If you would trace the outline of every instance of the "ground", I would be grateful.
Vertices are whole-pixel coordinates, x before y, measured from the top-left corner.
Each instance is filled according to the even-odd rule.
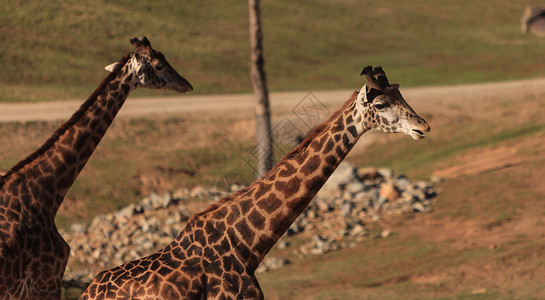
[[[372,238],[351,248],[317,257],[304,259],[282,269],[259,275],[260,282],[268,299],[426,299],[538,299],[545,295],[545,221],[545,174],[543,167],[545,160],[544,125],[542,114],[545,108],[545,79],[523,81],[443,87],[402,88],[402,93],[409,104],[430,123],[432,129],[426,140],[415,142],[402,135],[369,134],[362,139],[348,158],[360,166],[383,163],[409,176],[428,178],[432,176],[443,178],[436,186],[440,190],[433,213],[388,217],[372,225],[372,233],[387,229],[394,233],[388,238]],[[250,95],[202,96],[184,95],[165,99],[129,99],[101,146],[101,150],[90,161],[88,176],[96,175],[101,166],[91,164],[112,149],[111,143],[128,141],[135,144],[135,152],[140,147],[139,140],[149,136],[143,127],[137,127],[142,133],[126,132],[133,129],[131,119],[150,120],[146,128],[162,123],[164,139],[154,132],[149,137],[157,140],[164,151],[176,150],[190,142],[202,149],[218,146],[204,132],[213,132],[224,141],[218,133],[225,129],[238,140],[253,140],[252,104]],[[24,125],[1,124],[0,159],[4,160],[13,149],[25,154],[38,146],[58,124],[58,119],[67,119],[81,101],[34,104],[0,104],[0,121],[25,120]],[[160,181],[161,173],[177,172],[181,174],[199,173],[204,166],[187,160],[185,168],[164,169],[169,166],[158,164],[161,168],[146,168],[137,171],[144,179],[132,178],[153,186],[153,178],[167,189],[173,182]],[[272,93],[271,99],[276,122],[295,115],[293,108],[309,93]],[[312,93],[331,112],[350,96],[351,90]],[[86,202],[73,197],[61,209],[60,214],[81,213]],[[169,132],[177,127],[184,127],[189,133],[177,137]]]

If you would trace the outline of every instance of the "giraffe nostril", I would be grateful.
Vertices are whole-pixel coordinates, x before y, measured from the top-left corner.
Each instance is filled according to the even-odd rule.
[[[424,131],[427,132],[428,132],[432,129],[431,128],[425,121],[424,123],[425,127]]]

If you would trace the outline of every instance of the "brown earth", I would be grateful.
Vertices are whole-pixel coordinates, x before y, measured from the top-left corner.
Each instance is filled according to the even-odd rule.
[[[416,111],[432,111],[438,115],[460,113],[470,111],[478,113],[477,117],[485,117],[495,111],[480,111],[474,105],[491,101],[497,102],[508,99],[514,99],[542,95],[545,91],[545,79],[530,79],[517,81],[450,86],[406,88],[402,87],[402,92],[404,96]],[[226,113],[253,111],[252,94],[206,95],[187,95],[157,98],[138,98],[138,89],[124,105],[117,118],[160,117],[170,117],[185,113],[227,114]],[[66,120],[82,104],[81,100],[62,101],[33,103],[0,103],[0,122],[48,121],[59,120]],[[333,91],[289,92],[271,93],[270,98],[273,113],[284,113],[292,109],[310,95],[330,109],[334,109],[344,102],[350,95],[353,90],[335,90]],[[452,106],[458,108],[453,111]]]

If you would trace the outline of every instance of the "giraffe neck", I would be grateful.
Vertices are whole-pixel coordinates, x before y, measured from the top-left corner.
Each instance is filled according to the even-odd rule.
[[[137,85],[137,77],[134,73],[136,59],[129,55],[120,60],[117,66],[73,115],[70,119],[54,132],[50,138],[36,151],[16,165],[0,179],[0,187],[12,184],[27,186],[20,192],[30,194],[32,201],[24,205],[35,205],[42,211],[49,212],[54,217],[67,192],[95,149],[119,110],[130,93]]]
[[[361,135],[370,129],[363,125],[362,105],[356,102],[357,93],[354,94],[341,109],[332,115],[329,119],[319,126],[296,148],[289,153],[270,171],[262,178],[247,188],[236,193],[222,200],[217,204],[199,215],[204,218],[213,221],[223,215],[226,223],[226,232],[229,237],[231,246],[237,248],[241,260],[247,263],[249,268],[256,268],[259,263],[307,206],[327,180],[353,147]]]

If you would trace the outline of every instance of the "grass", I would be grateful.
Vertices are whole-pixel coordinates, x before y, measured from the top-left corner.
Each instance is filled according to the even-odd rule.
[[[367,241],[354,248],[328,254],[322,257],[311,259],[300,266],[287,267],[287,270],[274,271],[259,275],[265,294],[274,299],[288,299],[305,298],[305,293],[313,289],[313,299],[338,299],[345,298],[352,299],[359,294],[358,299],[396,299],[388,294],[404,294],[405,299],[426,299],[426,293],[421,293],[423,289],[413,282],[412,278],[427,273],[431,270],[444,268],[461,262],[468,263],[479,260],[488,255],[489,249],[477,249],[472,251],[458,252],[451,249],[447,246],[416,240],[410,241],[396,237],[391,239],[380,239]],[[452,284],[451,279],[445,278],[429,287],[432,291],[444,285]],[[332,288],[320,292],[321,285],[326,285]],[[364,289],[369,293],[361,293]],[[377,293],[374,289],[382,291]],[[413,263],[418,260],[418,264]]]
[[[444,163],[473,150],[488,147],[496,147],[500,145],[516,143],[518,140],[542,133],[545,128],[545,121],[532,119],[516,126],[509,123],[492,121],[476,122],[470,118],[454,124],[441,125],[430,133],[428,139],[415,143],[411,140],[405,138],[400,134],[401,138],[396,142],[396,146],[373,145],[367,150],[365,155],[353,157],[358,164],[365,165],[371,164],[395,169],[402,173],[412,177],[426,177],[436,168],[438,163]]]
[[[258,276],[266,296],[271,299],[537,299],[544,294],[543,225],[543,149],[527,141],[543,139],[543,99],[515,99],[498,104],[503,113],[491,118],[476,118],[461,104],[451,103],[450,108],[460,110],[457,116],[437,116],[434,111],[423,112],[433,129],[425,140],[416,143],[405,136],[372,145],[362,154],[353,155],[350,160],[358,166],[392,167],[396,173],[418,178],[428,178],[434,170],[459,163],[459,158],[496,147],[524,144],[518,153],[527,157],[529,164],[484,174],[467,175],[447,180],[438,186],[440,191],[433,215],[385,220],[379,225],[394,230],[390,238],[365,241],[352,248],[301,261],[288,267]],[[351,0],[326,1],[262,2],[267,75],[270,90],[309,90],[358,87],[362,82],[358,75],[363,64],[383,65],[391,77],[411,86],[469,83],[545,76],[542,52],[545,40],[519,33],[519,18],[524,6],[539,1],[473,1],[470,6],[451,0],[441,2],[426,0],[381,3]],[[144,34],[195,87],[195,93],[233,93],[251,91],[248,76],[247,9],[245,2],[151,2],[142,0],[110,2],[77,1],[45,3],[33,1],[5,3],[0,13],[1,58],[7,61],[0,75],[0,102],[43,101],[87,97],[105,76],[102,68],[130,51],[129,38]],[[147,193],[197,185],[227,187],[232,183],[247,184],[253,180],[252,170],[243,159],[251,153],[254,137],[237,126],[243,117],[183,115],[172,119],[116,120],[67,196],[56,223],[65,230],[74,222],[88,221],[97,215],[139,200]],[[5,170],[37,148],[60,122],[0,123],[0,134],[8,143],[0,143],[0,168]],[[79,290],[66,292],[67,300],[77,297]],[[138,89],[135,96],[159,94]],[[149,178],[165,184],[156,186],[145,183]],[[533,111],[528,115],[518,114],[525,109]]]
[[[262,2],[262,12],[267,79],[271,91],[352,88],[362,83],[358,75],[365,64],[383,65],[394,78],[402,78],[404,85],[432,85],[483,82],[544,76],[545,63],[541,58],[545,40],[520,33],[519,19],[525,5],[537,5],[540,1],[473,1],[471,7],[452,0],[439,2],[427,0],[386,2],[379,3],[366,0],[312,1]],[[163,52],[174,67],[194,85],[196,93],[231,93],[252,91],[248,76],[249,53],[246,2],[234,1],[219,4],[213,1],[187,2],[163,1],[152,4],[143,0],[115,2],[82,0],[49,4],[32,1],[6,3],[0,13],[0,38],[4,41],[0,57],[7,61],[0,76],[0,102],[57,100],[87,97],[105,76],[104,66],[118,59],[132,49],[127,39],[139,35],[147,35],[155,47]],[[137,90],[137,95],[159,95],[155,92]]]
[[[374,239],[359,244],[355,247],[298,262],[295,258],[293,264],[282,269],[259,275],[259,279],[266,295],[271,299],[539,299],[543,292],[543,283],[539,275],[545,266],[542,259],[543,243],[535,234],[539,236],[543,225],[535,229],[526,227],[527,233],[512,235],[508,234],[521,220],[532,217],[526,212],[541,208],[540,200],[543,196],[543,188],[538,194],[530,181],[526,186],[520,186],[524,181],[511,180],[512,185],[498,185],[503,176],[517,177],[521,173],[520,169],[515,172],[500,172],[488,178],[471,177],[449,180],[440,186],[441,190],[434,213],[425,221],[419,222],[423,215],[401,221],[396,225],[387,221],[381,224],[397,233],[385,239]],[[434,230],[434,226],[446,225],[453,221],[463,228],[461,237],[441,227]],[[517,194],[524,189],[534,191],[533,195],[511,198],[511,194]],[[424,223],[422,230],[406,230],[415,223]],[[475,236],[464,234],[467,232],[479,231]],[[501,211],[511,211],[506,218]],[[489,226],[492,219],[498,221],[493,226]],[[490,238],[500,234],[498,239]],[[527,202],[522,206],[520,201]]]
[[[433,129],[427,140],[415,143],[404,136],[388,139],[387,143],[374,143],[363,153],[352,155],[349,160],[361,166],[369,165],[393,167],[396,173],[406,173],[409,177],[429,175],[438,168],[458,164],[460,157],[470,157],[488,149],[517,146],[519,154],[528,160],[527,164],[482,174],[472,174],[446,180],[435,187],[440,191],[433,213],[427,216],[403,216],[399,218],[387,218],[378,224],[396,233],[386,239],[376,239],[360,243],[356,247],[301,261],[292,257],[295,263],[280,270],[259,275],[259,279],[266,295],[273,299],[540,299],[543,294],[543,281],[539,279],[545,265],[540,254],[544,246],[542,240],[544,207],[542,201],[545,191],[539,184],[543,178],[543,148],[534,146],[543,140],[544,124],[540,117],[542,97],[502,103],[495,113],[486,117],[479,115],[465,118],[459,115],[436,117],[432,114],[430,123]],[[521,116],[528,108],[532,110],[531,117]],[[272,256],[282,255],[273,249]],[[495,115],[502,116],[497,123]],[[488,110],[479,105],[478,110]]]
[[[379,233],[384,226],[395,233],[386,239],[371,239],[352,248],[299,261],[291,256],[295,263],[281,270],[263,274],[259,278],[265,293],[270,299],[330,299],[347,298],[380,299],[532,299],[543,293],[544,282],[536,276],[545,269],[545,261],[538,254],[543,252],[542,236],[545,207],[541,204],[545,191],[542,186],[544,154],[542,146],[544,123],[541,117],[544,109],[542,97],[531,97],[518,101],[504,101],[489,114],[466,115],[462,108],[451,115],[436,115],[432,106],[423,112],[433,129],[425,140],[415,142],[403,135],[391,137],[383,134],[388,143],[377,142],[361,153],[354,153],[349,160],[359,166],[393,167],[396,174],[404,173],[409,177],[428,178],[433,170],[458,164],[460,158],[477,154],[487,149],[516,146],[529,163],[484,174],[467,175],[447,180],[437,186],[439,193],[433,214],[426,216],[406,216],[384,220],[372,230]],[[252,171],[243,158],[251,152],[254,136],[248,130],[250,116],[201,115],[183,114],[171,119],[116,119],[67,196],[56,221],[59,227],[66,229],[74,222],[85,222],[100,214],[139,200],[150,192],[200,185],[227,188],[232,183],[246,184],[252,181]],[[36,149],[60,123],[56,122],[0,123],[0,135],[12,143],[0,143],[0,166],[8,166]],[[425,229],[406,231],[423,217]],[[481,104],[470,109],[488,113],[492,108]],[[146,184],[146,179],[164,183],[155,185]],[[456,229],[461,226],[466,229],[456,236]],[[474,237],[464,232],[479,232]],[[452,223],[457,226],[442,228]],[[76,296],[79,291],[69,291]]]

